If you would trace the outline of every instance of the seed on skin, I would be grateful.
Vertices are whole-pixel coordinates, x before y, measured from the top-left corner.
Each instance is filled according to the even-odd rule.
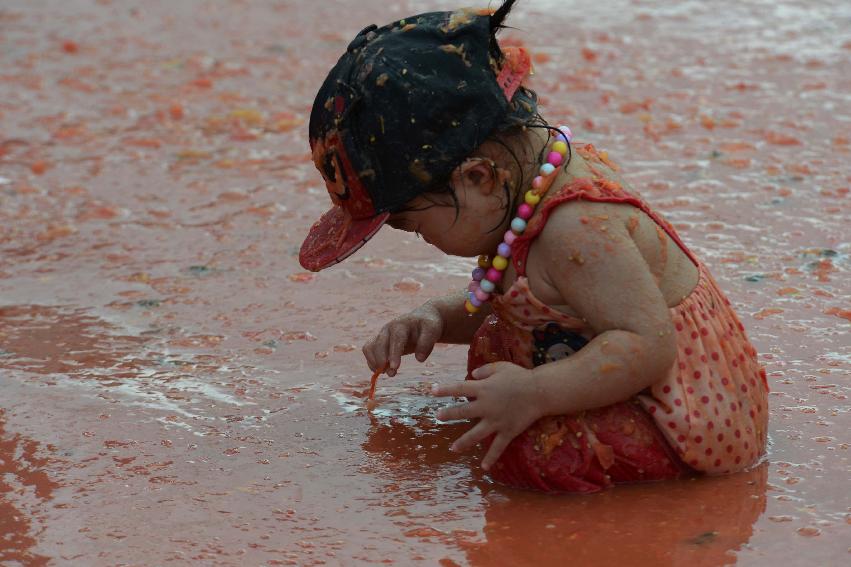
[[[639,220],[637,216],[633,217],[630,217],[629,221],[628,222],[627,229],[630,235],[634,234],[639,224]]]
[[[568,257],[568,260],[575,263],[579,265],[584,265],[585,261],[585,259],[581,256],[580,252],[575,254]]]

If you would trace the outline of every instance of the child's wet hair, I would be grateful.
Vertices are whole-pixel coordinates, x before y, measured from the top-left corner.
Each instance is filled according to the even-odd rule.
[[[547,143],[543,145],[535,161],[542,162],[545,152],[553,135],[559,133],[557,127],[551,125],[537,112],[532,118],[523,123],[519,124],[507,118],[504,122],[497,127],[496,133],[487,140],[501,146],[513,159],[519,173],[516,187],[512,190],[508,181],[502,186],[508,203],[503,216],[497,225],[487,232],[492,233],[502,227],[516,207],[526,185],[523,162],[508,142],[513,139],[523,136],[528,129],[543,129],[547,131]],[[429,201],[430,205],[415,207],[407,206],[396,212],[410,212],[426,210],[435,206],[449,206],[446,202],[433,196],[449,196],[455,209],[455,222],[460,216],[460,204],[455,189],[450,181],[431,188],[420,196],[424,199]],[[562,167],[566,168],[570,162],[571,152]],[[529,96],[537,98],[534,91],[527,89]],[[573,151],[568,143],[568,152]],[[471,158],[480,157],[472,154]]]
[[[506,142],[524,134],[526,130],[535,128],[548,130],[548,143],[553,134],[559,134],[558,129],[549,123],[536,111],[533,116],[520,123],[514,116],[507,116],[496,127],[493,134],[487,140],[499,144],[512,157],[519,172],[519,180],[513,192],[507,181],[503,187],[508,203],[503,218],[489,233],[498,230],[505,222],[515,208],[525,186],[524,166],[514,149]],[[507,28],[505,21],[517,0],[505,0],[502,4],[490,17],[490,29],[491,33],[490,52],[495,61],[504,62],[505,58],[495,35],[501,30]],[[444,202],[436,199],[432,196],[449,195],[455,208],[455,222],[460,215],[460,204],[450,180],[426,190],[421,196],[432,204],[426,206],[418,207],[405,206],[395,212],[420,211],[436,206],[449,206]],[[521,89],[527,98],[536,102],[537,96],[534,91],[521,86]],[[540,151],[537,161],[542,161],[547,144]],[[571,161],[569,154],[564,167]]]
[[[496,33],[507,27],[504,23],[512,8],[517,0],[505,0],[501,6],[490,16],[491,45],[490,43],[491,55],[498,61],[502,61],[504,56],[496,39]]]

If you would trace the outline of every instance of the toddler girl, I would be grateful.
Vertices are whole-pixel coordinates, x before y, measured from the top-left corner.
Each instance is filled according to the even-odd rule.
[[[363,348],[369,367],[395,375],[403,355],[414,354],[422,363],[437,342],[470,344],[467,381],[434,387],[434,395],[462,397],[469,401],[439,411],[440,420],[475,419],[475,425],[451,446],[461,452],[481,442],[490,445],[481,464],[495,480],[519,487],[588,492],[617,483],[675,478],[696,472],[722,474],[753,466],[765,450],[768,407],[765,374],[737,316],[704,265],[686,248],[671,226],[626,187],[606,153],[574,141],[569,127],[553,127],[538,113],[536,95],[521,84],[531,70],[529,56],[521,47],[501,48],[495,37],[514,1],[509,0],[493,13],[483,10],[426,13],[360,32],[324,82],[314,104],[309,127],[311,149],[334,205],[310,230],[299,256],[305,269],[320,270],[346,259],[384,225],[418,234],[447,254],[479,258],[468,290],[433,300],[390,322]]]

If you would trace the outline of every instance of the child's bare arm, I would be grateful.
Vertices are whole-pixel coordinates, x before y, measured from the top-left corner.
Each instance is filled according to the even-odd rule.
[[[492,311],[489,303],[485,303],[476,314],[471,315],[466,312],[464,305],[467,298],[467,292],[461,291],[457,293],[433,299],[429,301],[440,313],[443,321],[443,331],[439,342],[450,344],[470,344],[473,336],[485,319]]]
[[[551,283],[560,294],[595,331],[595,338],[569,359],[535,369],[535,382],[547,414],[563,414],[604,406],[626,400],[659,380],[668,372],[676,357],[676,341],[668,307],[647,263],[628,232],[625,208],[588,203],[575,203],[556,210],[547,226],[550,232],[541,242],[541,255]]]

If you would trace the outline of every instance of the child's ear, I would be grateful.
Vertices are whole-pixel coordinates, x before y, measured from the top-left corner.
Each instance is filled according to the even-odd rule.
[[[495,164],[492,160],[485,158],[470,158],[458,166],[453,171],[452,176],[453,184],[457,186],[462,185],[469,189],[473,189],[478,191],[485,195],[489,195],[497,188],[498,182]]]

